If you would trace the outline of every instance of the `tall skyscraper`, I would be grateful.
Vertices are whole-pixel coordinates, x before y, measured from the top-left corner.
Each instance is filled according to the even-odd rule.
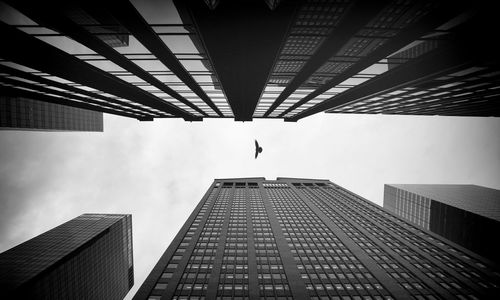
[[[82,109],[80,108],[19,97],[4,97],[0,96],[0,130],[26,130],[49,131],[92,131],[103,132],[103,116],[102,112]]]
[[[494,261],[500,264],[500,241],[496,238],[500,233],[500,190],[493,189],[475,185],[447,184],[386,184],[384,190],[384,207],[404,219],[423,228],[427,229],[468,249]]]
[[[500,116],[498,104],[499,70],[498,47],[491,40],[489,28],[499,28],[494,1],[405,0],[382,1],[356,0],[308,0],[300,1],[254,0],[225,1],[211,0],[177,0],[158,3],[149,1],[96,1],[88,2],[70,1],[71,5],[62,6],[55,2],[20,0],[5,0],[0,9],[0,31],[5,40],[13,41],[0,47],[0,94],[49,101],[64,97],[69,105],[82,105],[89,109],[147,121],[156,118],[182,118],[188,121],[199,121],[205,118],[233,118],[238,121],[250,121],[257,117],[295,121],[319,112],[453,115],[470,116]],[[37,56],[32,56],[32,49],[37,49]]]
[[[413,225],[365,199],[327,180],[315,180],[288,178],[269,180],[262,178],[243,178],[239,179],[216,179],[135,295],[134,300],[185,299],[375,299],[485,299],[497,296],[500,291],[500,278],[498,266],[490,264],[477,255]]]
[[[123,299],[134,283],[132,248],[132,232],[131,215],[103,214],[84,214],[0,254],[0,299]]]

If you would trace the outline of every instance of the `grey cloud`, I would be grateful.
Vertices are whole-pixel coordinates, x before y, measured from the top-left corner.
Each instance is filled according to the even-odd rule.
[[[80,133],[0,132],[0,252],[82,213],[93,212],[132,213],[136,283],[128,298],[134,293],[215,178],[264,176],[271,179],[279,176],[329,179],[381,205],[384,183],[472,183],[500,189],[500,120],[489,118],[467,118],[380,116],[357,116],[320,114],[292,124],[271,120],[237,123],[230,120],[209,120],[199,123],[188,123],[181,120],[157,120],[153,122],[143,122],[105,115],[105,133]],[[256,161],[253,156],[253,138],[258,139],[265,149]]]

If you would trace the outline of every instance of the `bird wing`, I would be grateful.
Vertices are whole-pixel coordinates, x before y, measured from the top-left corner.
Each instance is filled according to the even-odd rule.
[[[255,139],[255,144],[257,150],[259,147],[259,145],[257,141]]]
[[[258,153],[258,149],[256,149],[255,152],[255,160],[257,158],[259,151]]]

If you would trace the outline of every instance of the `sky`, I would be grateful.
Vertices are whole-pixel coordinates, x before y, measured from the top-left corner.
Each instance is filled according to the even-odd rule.
[[[127,299],[133,295],[215,178],[252,177],[291,177],[328,179],[380,205],[383,201],[383,184],[388,183],[451,183],[474,184],[500,189],[500,120],[495,118],[444,117],[428,116],[341,115],[320,113],[295,123],[258,119],[251,122],[236,122],[226,119],[213,119],[193,123],[174,119],[159,119],[152,122],[144,122],[105,114],[104,133],[75,132],[0,131],[0,253],[83,213],[132,213],[135,284]],[[258,159],[254,159],[254,138],[264,148]]]

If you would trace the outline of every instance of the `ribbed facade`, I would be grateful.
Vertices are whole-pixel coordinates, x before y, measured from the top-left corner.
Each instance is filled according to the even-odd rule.
[[[84,214],[0,254],[0,299],[9,299],[123,299],[133,285],[134,280],[133,271],[131,215]]]
[[[384,209],[329,181],[286,178],[267,180],[263,178],[244,178],[240,179],[216,179],[134,297],[135,300],[182,299],[435,299],[447,298],[470,299],[488,298],[498,293],[500,280],[498,269],[475,254],[442,239],[405,221]]]
[[[425,229],[429,229],[430,221],[430,209],[432,200],[422,195],[412,193],[389,185],[385,185],[384,194],[384,208],[388,209],[404,219],[409,221],[414,224],[422,227]]]

